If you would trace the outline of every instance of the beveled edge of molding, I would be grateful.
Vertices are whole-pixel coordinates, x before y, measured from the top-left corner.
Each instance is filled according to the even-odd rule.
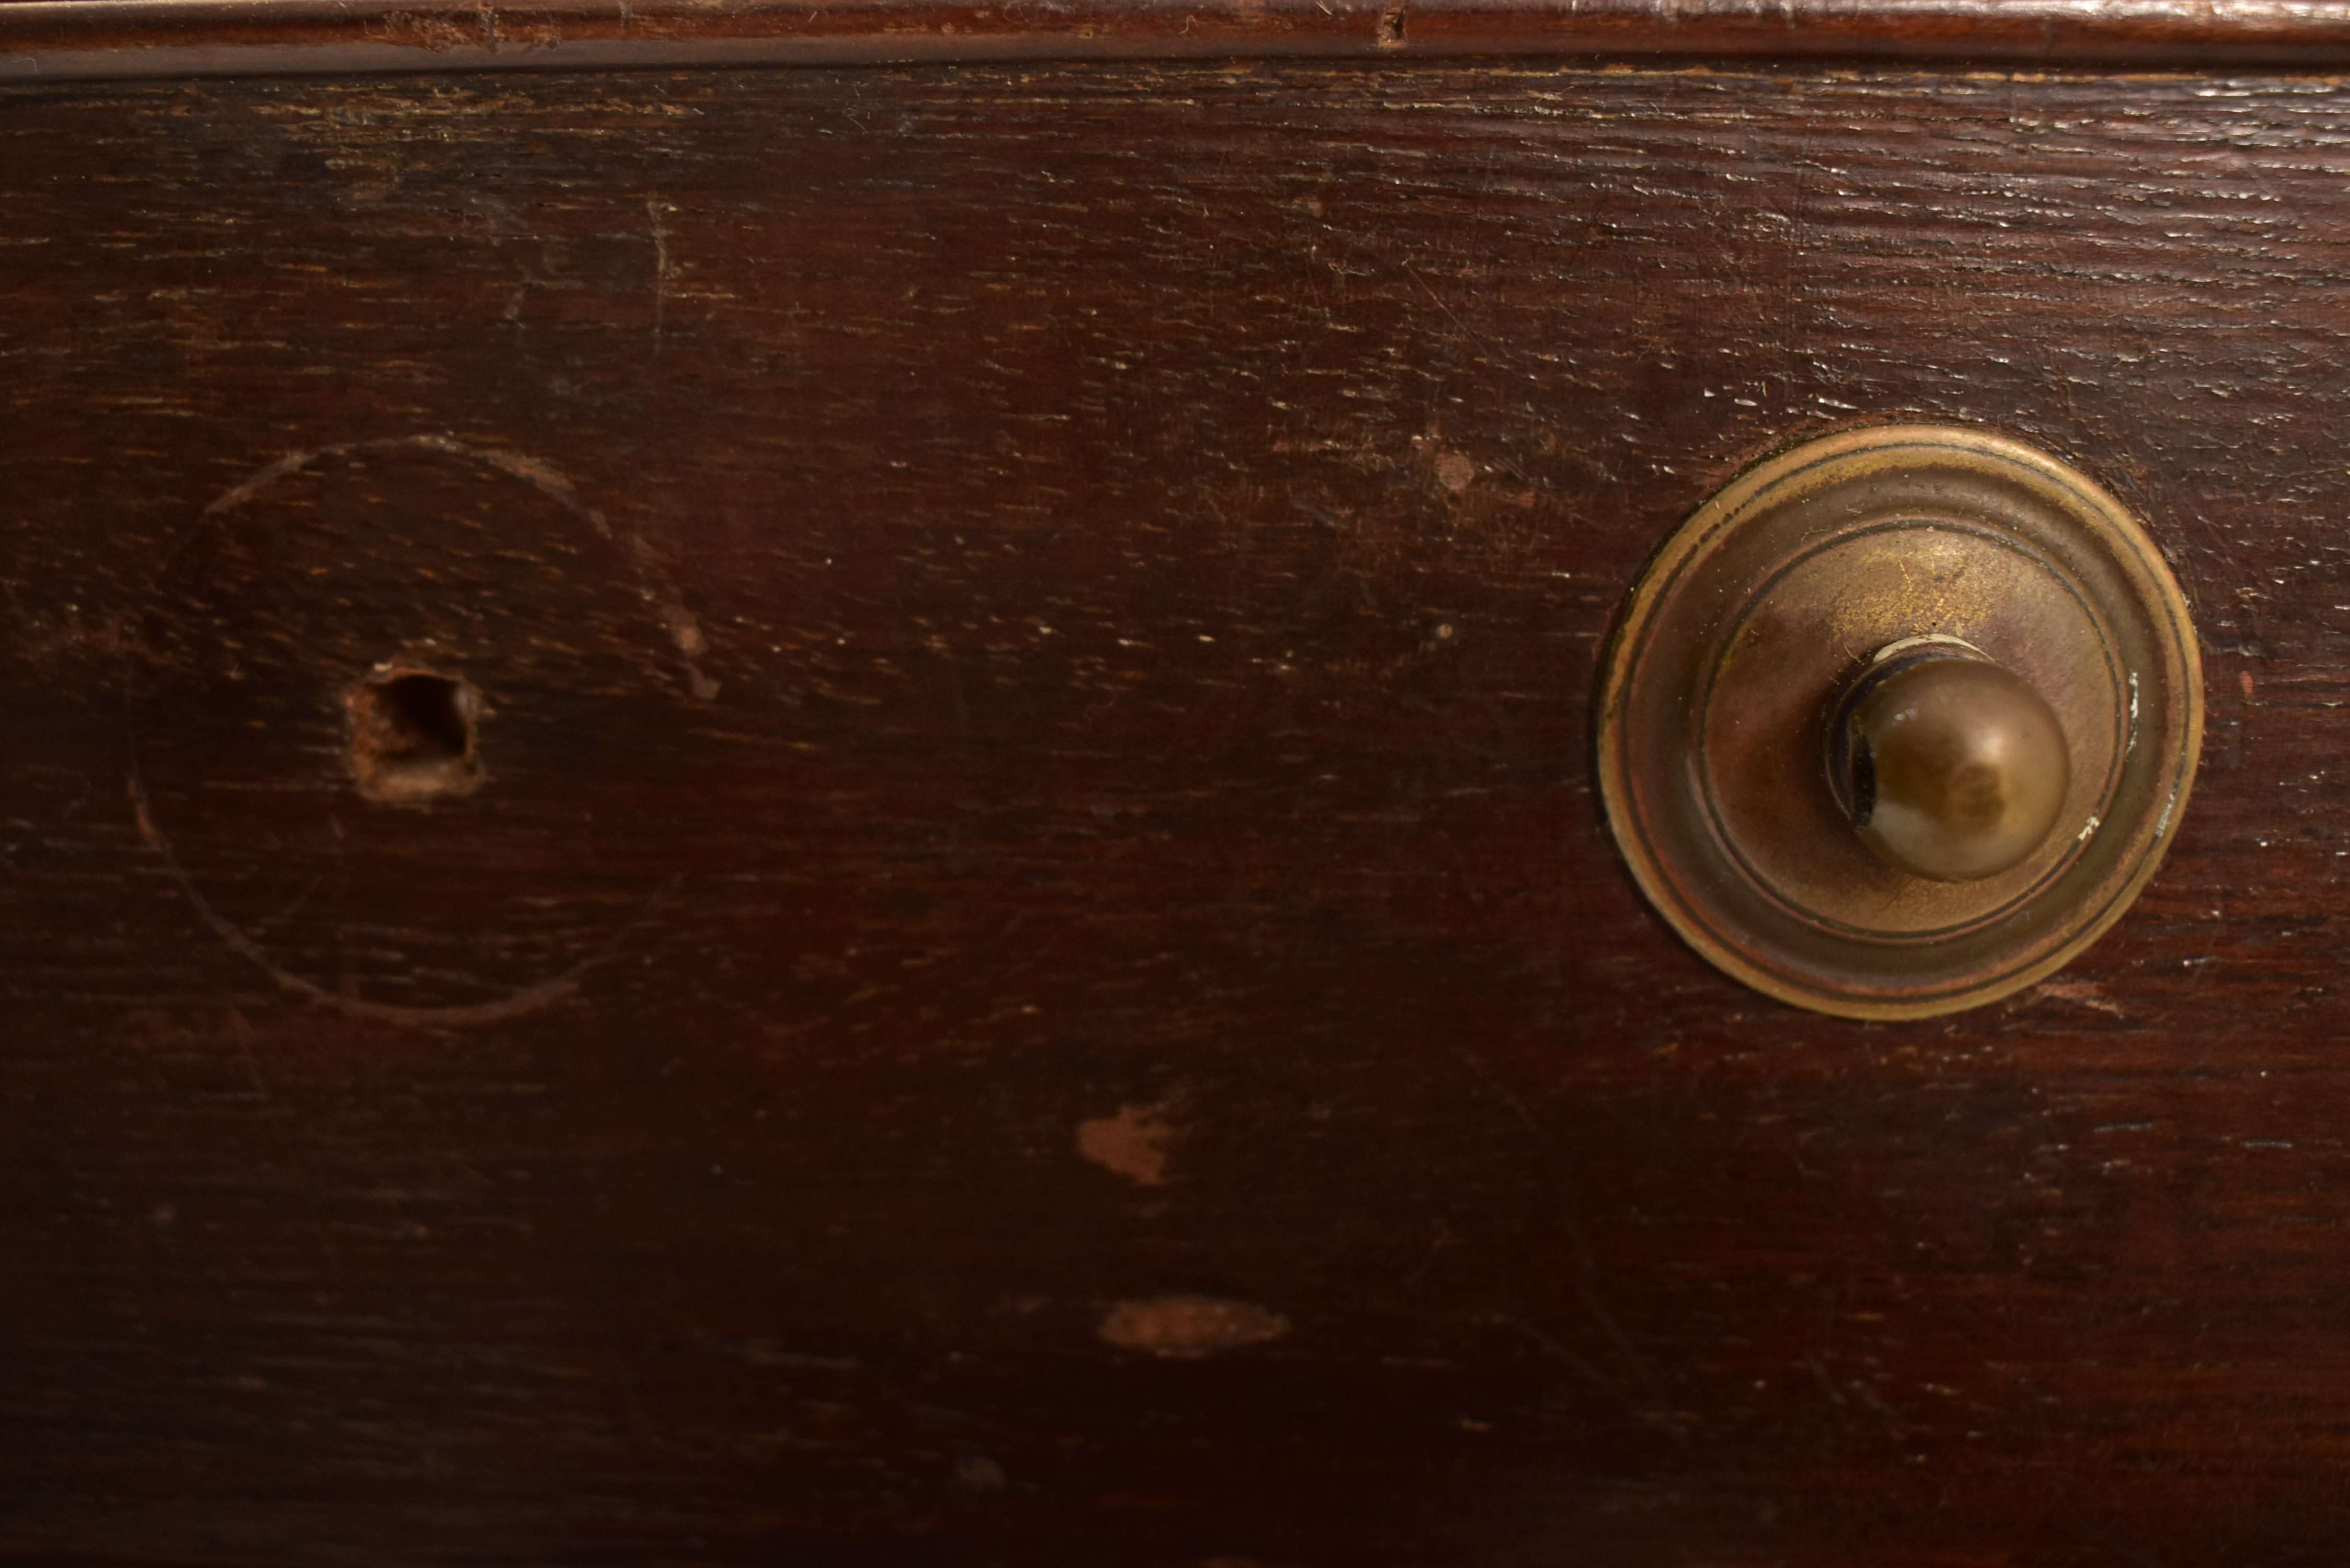
[[[0,81],[29,82],[324,74],[1264,57],[1377,60],[1531,57],[1725,58],[1748,61],[1847,59],[1993,66],[2187,68],[2222,66],[2320,69],[2350,65],[2350,0],[515,0],[473,5],[390,0],[0,0]]]

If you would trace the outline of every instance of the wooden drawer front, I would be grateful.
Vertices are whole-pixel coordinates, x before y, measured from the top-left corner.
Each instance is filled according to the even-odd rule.
[[[126,1562],[1511,1563],[2278,1562],[2349,1542],[2342,962],[2350,604],[2350,97],[2332,79],[1677,67],[1207,63],[13,88],[0,119],[1,1093],[16,1113],[0,1151],[0,1556]],[[1739,465],[1792,437],[1893,416],[2004,430],[2074,462],[2134,507],[2173,561],[2204,635],[2210,732],[2191,815],[2147,897],[2085,960],[2012,1002],[1929,1024],[1846,1024],[1763,1002],[1676,944],[1623,874],[1592,795],[1590,694],[1610,617],[1648,551]],[[362,799],[349,774],[350,691],[400,669],[475,689],[481,787],[419,807]]]

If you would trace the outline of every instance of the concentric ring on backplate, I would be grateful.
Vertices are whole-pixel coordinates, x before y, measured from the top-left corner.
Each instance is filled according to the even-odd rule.
[[[2192,627],[2177,584],[2141,526],[2101,487],[2058,460],[2010,438],[1953,426],[1898,425],[1844,431],[1783,452],[1742,472],[1669,536],[1634,587],[1607,659],[1596,736],[1602,798],[1617,841],[1649,901],[1700,953],[1741,981],[1787,1002],[1846,1017],[1886,1019],[1936,1015],[1993,1001],[2054,972],[2117,920],[2157,867],[2185,806],[2201,742],[2202,691]],[[1981,882],[1940,883],[1904,875],[1868,854],[1835,805],[1821,765],[1825,703],[1858,663],[1887,644],[1924,634],[1960,638],[2033,686],[2060,715],[2072,753],[2074,781],[2056,830],[2021,865]]]

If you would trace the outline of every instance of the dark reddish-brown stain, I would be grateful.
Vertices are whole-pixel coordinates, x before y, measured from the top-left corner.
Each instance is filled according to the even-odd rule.
[[[2264,1564],[2338,1563],[2350,1544],[2349,1021],[2350,752],[2350,94],[2327,78],[1398,62],[1103,64],[14,88],[0,131],[0,1558],[82,1564]],[[1951,1020],[1861,1026],[1763,1002],[1696,961],[1638,900],[1592,798],[1595,656],[1643,556],[1742,462],[1802,433],[1890,416],[1983,424],[2045,445],[2116,490],[2165,545],[2199,615],[2212,707],[2202,777],[2168,864],[2115,933],[2046,986]],[[411,672],[408,712],[478,773],[465,791],[369,799],[352,698]]]

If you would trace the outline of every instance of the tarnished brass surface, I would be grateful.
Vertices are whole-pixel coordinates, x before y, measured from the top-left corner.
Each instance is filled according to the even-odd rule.
[[[1866,845],[1896,867],[1941,881],[1972,881],[2008,869],[2036,850],[2055,825],[2070,784],[2069,753],[2061,724],[2046,703],[2022,680],[1960,644],[1938,639],[1929,645],[1880,650],[1831,721],[1827,780]]]
[[[1930,1016],[1991,1001],[2054,971],[2117,919],[2154,869],[2187,798],[2201,736],[2200,676],[2189,617],[2175,583],[2143,531],[2105,490],[2051,456],[1988,431],[1893,425],[1825,436],[1757,464],[1706,503],[1668,542],[1636,587],[1608,657],[1598,736],[1603,794],[1617,842],[1650,900],[1700,952],[1738,978],[1785,1001],[1846,1017]],[[1971,858],[1954,837],[1939,861],[1910,834],[1901,853],[1869,846],[1833,775],[1833,728],[1855,716],[1851,700],[1881,654],[1901,659],[1937,645],[2005,671],[2054,725],[2064,764],[2031,773],[2053,799],[2030,807],[2052,825],[2033,834],[2027,819]]]

